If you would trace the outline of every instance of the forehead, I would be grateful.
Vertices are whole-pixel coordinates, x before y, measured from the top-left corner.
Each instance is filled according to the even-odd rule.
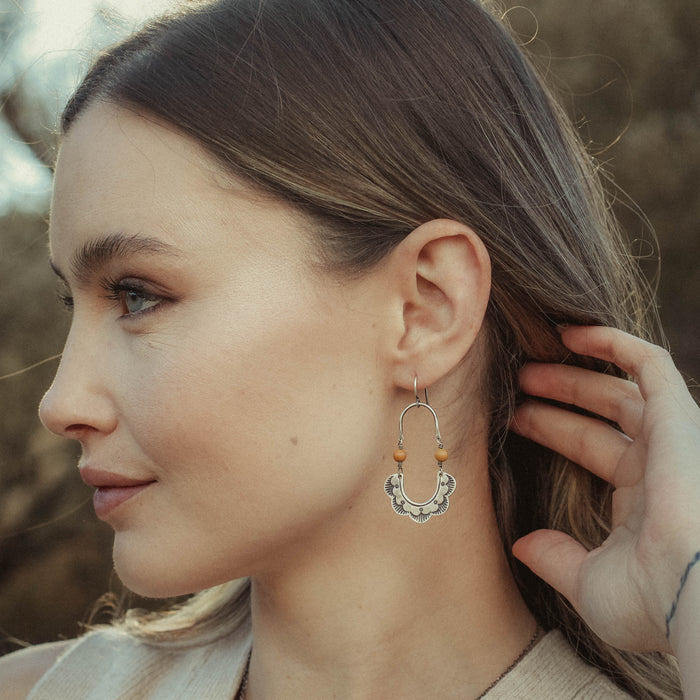
[[[177,201],[186,204],[203,196],[211,197],[217,190],[221,191],[225,178],[221,170],[196,142],[149,118],[109,103],[97,103],[88,108],[74,124],[62,143],[57,163],[52,210],[52,224],[59,225],[64,214],[70,212],[72,220],[80,212],[92,220],[102,211],[113,213],[118,203],[129,204],[132,208],[132,215],[137,218],[153,207],[164,208]]]
[[[61,264],[60,258],[95,237],[122,234],[156,237],[185,250],[243,246],[255,239],[256,245],[298,248],[301,242],[296,235],[273,241],[275,231],[298,232],[304,217],[292,207],[249,187],[229,174],[195,140],[156,120],[110,103],[96,103],[88,108],[76,121],[62,143],[56,168],[50,224],[51,255]]]
[[[195,139],[186,135],[164,120],[131,107],[123,107],[109,101],[98,101],[87,106],[79,117],[73,122],[69,132],[63,139],[59,156],[59,165],[62,159],[79,160],[86,164],[92,161],[96,166],[102,161],[108,161],[113,165],[131,165],[136,155],[154,159],[153,166],[161,162],[168,167],[175,166],[194,166],[210,175],[212,183],[227,181],[223,170]]]

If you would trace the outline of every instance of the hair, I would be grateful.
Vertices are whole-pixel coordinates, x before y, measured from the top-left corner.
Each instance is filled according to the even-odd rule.
[[[638,699],[682,697],[673,661],[660,654],[636,654],[615,650],[594,635],[565,599],[513,559],[510,547],[518,537],[543,526],[569,533],[589,548],[596,548],[609,533],[611,489],[606,483],[564,458],[507,430],[519,397],[517,375],[526,360],[562,361],[620,374],[618,369],[567,352],[557,332],[561,323],[612,325],[649,339],[655,315],[651,298],[614,220],[592,158],[586,152],[565,115],[502,22],[476,0],[218,0],[155,21],[100,56],[64,110],[62,128],[65,133],[89,103],[106,100],[162,120],[199,142],[226,170],[308,214],[323,261],[338,272],[359,274],[375,265],[415,227],[433,218],[451,218],[471,226],[483,240],[492,261],[493,285],[484,325],[489,361],[482,389],[489,411],[489,465],[493,499],[505,551],[525,601],[543,627],[560,629],[578,654]],[[120,625],[155,645],[206,644],[241,624],[248,614],[248,582],[238,581],[201,592],[168,616],[126,615]]]

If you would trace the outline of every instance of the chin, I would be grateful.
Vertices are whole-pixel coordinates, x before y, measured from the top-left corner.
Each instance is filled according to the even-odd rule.
[[[120,564],[115,560],[114,564],[116,573],[122,584],[130,591],[143,598],[164,599],[197,592],[195,588],[180,586],[173,581],[154,575],[155,570],[147,571],[141,570],[136,572]]]
[[[136,555],[128,548],[120,546],[118,537],[114,543],[113,558],[114,567],[119,579],[128,590],[142,597],[157,599],[169,598],[194,593],[209,586],[205,584],[201,586],[189,576],[183,576],[182,568],[173,565],[181,562],[175,557],[168,561],[162,561],[163,552],[157,552],[157,547],[141,549]]]

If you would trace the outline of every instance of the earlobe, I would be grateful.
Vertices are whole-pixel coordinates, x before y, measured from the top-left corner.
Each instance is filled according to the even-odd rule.
[[[472,229],[459,222],[438,218],[423,224],[410,233],[393,252],[391,262],[397,287],[392,291],[401,299],[403,334],[394,347],[395,383],[403,388],[411,388],[416,374],[423,386],[432,385],[459,364],[475,342],[482,325],[490,292],[490,259],[482,241]]]

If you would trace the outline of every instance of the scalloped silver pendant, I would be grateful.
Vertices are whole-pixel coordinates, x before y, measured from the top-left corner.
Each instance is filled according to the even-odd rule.
[[[416,502],[412,500],[405,494],[403,482],[403,474],[399,472],[391,475],[385,480],[385,491],[391,500],[396,514],[408,516],[417,523],[427,522],[431,517],[443,514],[449,508],[449,497],[454,491],[456,487],[456,480],[452,475],[440,469],[437,476],[437,486],[434,495],[425,502]]]

